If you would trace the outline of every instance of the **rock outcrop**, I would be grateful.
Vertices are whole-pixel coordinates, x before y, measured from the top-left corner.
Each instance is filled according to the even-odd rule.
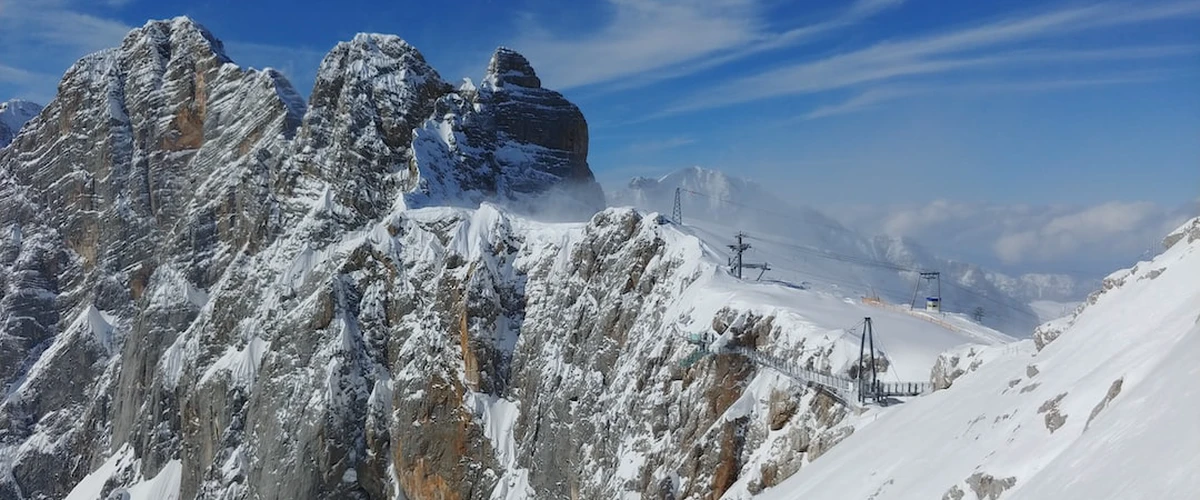
[[[587,164],[588,134],[587,124],[580,110],[555,91],[542,88],[535,72],[524,57],[506,48],[500,48],[493,55],[481,85],[477,88],[469,82],[435,102],[434,116],[417,131],[413,144],[415,152],[415,169],[421,177],[414,191],[408,198],[411,206],[435,204],[477,204],[479,199],[501,199],[519,211],[549,216],[564,211],[576,215],[593,213],[604,204],[604,197]]]

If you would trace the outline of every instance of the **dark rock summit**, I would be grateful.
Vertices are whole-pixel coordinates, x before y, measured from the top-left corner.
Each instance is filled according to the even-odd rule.
[[[524,56],[502,47],[493,54],[480,88],[469,84],[437,100],[433,117],[417,131],[413,144],[416,168],[421,179],[411,200],[414,205],[476,203],[483,199],[507,200],[523,211],[539,212],[538,204],[589,216],[604,205],[603,195],[587,163],[588,141],[587,123],[579,109],[557,92],[540,87],[540,81]]]

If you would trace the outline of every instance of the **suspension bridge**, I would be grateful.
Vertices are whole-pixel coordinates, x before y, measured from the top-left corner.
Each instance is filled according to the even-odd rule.
[[[806,368],[793,361],[745,347],[724,345],[714,350],[711,346],[716,336],[712,334],[690,334],[687,338],[688,343],[695,345],[696,349],[680,363],[682,367],[690,367],[709,355],[724,354],[741,356],[757,365],[772,369],[780,374],[823,392],[847,406],[860,407],[870,404],[885,404],[899,397],[910,397],[924,395],[933,391],[933,384],[927,381],[913,382],[887,382],[879,380],[875,368],[876,362],[871,318],[865,318],[862,335],[858,368],[855,378]]]

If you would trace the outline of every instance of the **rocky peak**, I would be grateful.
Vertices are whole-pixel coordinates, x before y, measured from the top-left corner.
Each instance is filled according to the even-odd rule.
[[[296,145],[295,168],[327,183],[337,202],[352,221],[361,221],[379,216],[390,206],[397,189],[409,187],[405,180],[417,177],[410,172],[412,132],[433,112],[433,101],[452,90],[416,48],[394,35],[358,34],[351,41],[338,43],[324,58],[319,69],[309,105]]]
[[[364,119],[378,119],[376,132],[383,134],[379,137],[391,149],[404,147],[412,128],[427,117],[432,101],[451,89],[417,49],[398,37],[391,35],[359,33],[350,42],[339,42],[322,60],[310,101],[310,113],[305,120],[309,133],[324,132],[314,129],[327,125],[344,128],[369,125]],[[349,121],[331,122],[336,118],[349,118]],[[319,141],[314,146],[325,145]]]
[[[41,105],[28,101],[14,99],[6,102],[0,103],[0,148],[7,146],[17,134],[23,125],[38,114],[43,109]]]
[[[485,80],[496,86],[503,86],[508,84],[531,88],[541,88],[541,82],[527,59],[522,55],[511,49],[504,47],[500,47],[494,53],[489,63]]]
[[[492,489],[499,468],[463,391],[504,391],[525,301],[517,264],[522,241],[509,233],[499,210],[404,210],[416,199],[443,206],[533,199],[564,186],[580,187],[585,206],[598,207],[603,199],[587,165],[587,127],[579,109],[554,91],[508,83],[507,77],[455,92],[411,45],[391,35],[360,35],[335,47],[322,62],[308,107],[277,72],[242,70],[228,59],[218,39],[187,18],[147,23],[127,36],[120,47],[84,57],[65,74],[56,97],[0,155],[0,385],[12,388],[0,402],[0,499],[30,492],[61,499],[90,472],[115,459],[122,478],[175,476],[184,498],[379,498],[397,482],[410,493],[440,491],[477,499]],[[422,397],[393,400],[391,369],[412,366],[414,386],[402,381],[395,393]],[[523,58],[501,57],[501,75],[534,77]],[[390,247],[342,245],[372,228]],[[295,367],[323,367],[318,379],[291,386]],[[456,451],[431,457],[447,443]],[[317,399],[294,398],[297,389]],[[277,418],[282,407],[295,418]]]
[[[150,20],[141,27],[133,30],[123,39],[122,48],[145,44],[155,47],[165,59],[170,59],[175,51],[182,49],[201,51],[202,56],[215,56],[223,62],[232,62],[225,52],[223,43],[203,26],[186,16],[182,16],[167,20]]]
[[[499,200],[518,210],[543,214],[553,211],[571,218],[591,215],[604,205],[603,195],[587,164],[588,138],[587,123],[578,107],[553,90],[541,88],[540,81],[526,59],[510,49],[500,47],[491,58],[482,86],[467,85],[437,101],[434,114],[417,133],[413,144],[419,181],[405,201],[411,206],[441,203],[474,205],[485,199]]]

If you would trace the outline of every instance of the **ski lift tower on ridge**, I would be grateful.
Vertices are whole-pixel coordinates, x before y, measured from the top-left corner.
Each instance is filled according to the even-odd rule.
[[[932,295],[926,296],[925,311],[938,313],[942,312],[940,280],[940,272],[929,272],[921,271],[915,286],[913,296],[910,302],[910,310],[915,310],[916,301],[920,290],[922,281],[926,282],[926,288],[934,292]]]

